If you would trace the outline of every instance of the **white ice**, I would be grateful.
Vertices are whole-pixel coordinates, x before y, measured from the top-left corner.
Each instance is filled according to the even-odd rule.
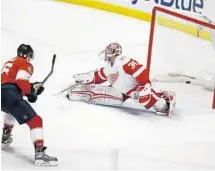
[[[43,117],[45,143],[48,147],[49,154],[59,158],[59,166],[48,168],[37,167],[33,165],[34,153],[33,146],[30,139],[28,127],[24,125],[20,126],[16,124],[13,134],[14,141],[9,149],[1,153],[2,170],[68,170],[77,170],[81,169],[94,170],[182,170],[215,170],[215,111],[211,109],[212,93],[197,86],[175,83],[165,83],[157,85],[164,89],[175,91],[177,95],[177,104],[175,114],[172,118],[157,116],[152,113],[138,110],[114,108],[69,101],[61,96],[52,95],[69,85],[72,81],[72,74],[80,72],[85,72],[99,67],[104,64],[97,56],[107,43],[114,41],[120,42],[123,47],[124,54],[131,56],[144,64],[146,61],[149,32],[149,23],[113,14],[77,6],[42,0],[2,0],[2,64],[10,58],[15,56],[17,46],[21,43],[28,43],[35,49],[35,58],[34,62],[35,70],[32,81],[43,79],[50,70],[52,56],[55,52],[57,56],[54,74],[45,85],[45,92],[41,95],[36,103],[32,105],[39,115]],[[190,64],[190,72],[198,70],[199,65],[195,57],[198,53],[207,58],[205,65],[213,64],[215,58],[211,44],[193,37],[160,27],[156,40],[157,44],[153,50],[154,58],[153,71],[159,73],[165,69],[172,69],[188,71],[184,61],[188,60]],[[183,44],[183,48],[177,48],[179,44]],[[174,67],[174,61],[178,62]],[[172,49],[168,51],[165,47]]]

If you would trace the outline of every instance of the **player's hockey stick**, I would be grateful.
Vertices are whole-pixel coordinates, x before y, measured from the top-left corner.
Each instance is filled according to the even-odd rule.
[[[44,85],[44,84],[49,78],[52,74],[54,70],[54,67],[56,58],[56,54],[54,54],[52,59],[52,63],[51,70],[48,74],[43,80],[42,82],[39,82],[33,85],[33,86],[35,90],[35,94],[37,92],[40,87]]]
[[[56,54],[54,54],[52,60],[51,71],[49,73],[44,79],[41,83],[43,85],[49,78],[52,74],[54,70],[54,67],[56,58]]]

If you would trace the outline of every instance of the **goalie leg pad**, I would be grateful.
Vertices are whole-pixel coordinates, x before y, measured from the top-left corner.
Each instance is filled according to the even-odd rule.
[[[156,111],[156,114],[161,115],[165,115],[171,117],[173,114],[175,108],[176,100],[176,96],[174,92],[172,92],[164,91],[163,93],[162,91],[162,95],[160,99],[161,100],[157,100],[159,101],[153,106]],[[165,106],[164,104],[165,102]]]
[[[122,104],[123,99],[123,95],[116,90],[112,87],[107,86],[103,86],[94,84],[87,84],[85,85],[80,85],[77,87],[68,91],[67,98],[72,101],[83,101],[87,103],[99,104],[113,106],[121,106]]]

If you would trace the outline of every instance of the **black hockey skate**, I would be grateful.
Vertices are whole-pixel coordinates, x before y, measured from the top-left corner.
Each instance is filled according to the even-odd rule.
[[[2,137],[1,146],[2,150],[7,149],[5,148],[9,147],[13,140],[12,138],[11,129],[7,128],[3,128],[3,132]]]
[[[52,157],[46,154],[45,152],[47,148],[48,147],[43,146],[45,147],[40,148],[36,148],[35,151],[35,165],[38,166],[53,166],[58,165],[58,159],[54,157]]]

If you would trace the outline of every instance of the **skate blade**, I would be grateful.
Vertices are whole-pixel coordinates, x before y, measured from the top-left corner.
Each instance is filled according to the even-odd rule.
[[[4,150],[8,148],[12,142],[14,140],[10,139],[6,142],[8,143],[1,143],[1,149]]]
[[[46,162],[42,160],[36,160],[35,163],[36,166],[54,166],[58,165],[58,161],[54,161]]]
[[[8,144],[2,143],[1,145],[1,149],[4,150],[10,146],[10,144]]]

